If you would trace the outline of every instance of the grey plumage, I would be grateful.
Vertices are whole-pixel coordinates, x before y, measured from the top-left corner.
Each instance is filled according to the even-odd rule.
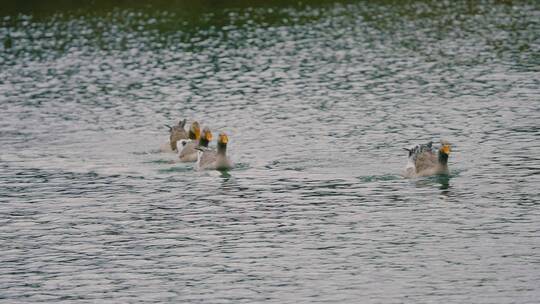
[[[182,139],[187,139],[188,135],[184,128],[184,127],[186,123],[186,119],[183,120],[179,121],[180,122],[176,125],[172,126],[166,125],[165,126],[169,128],[170,135],[170,139],[169,142],[171,150],[175,151],[177,147],[177,142]]]
[[[198,151],[196,169],[201,170],[222,170],[231,169],[233,165],[226,153],[227,148],[228,138],[223,132],[219,136],[216,150],[209,149],[204,147],[197,148]]]
[[[411,177],[426,176],[440,174],[448,174],[449,171],[447,162],[450,151],[450,145],[447,141],[441,140],[441,145],[439,149],[435,149],[432,142],[428,142],[427,144],[421,144],[409,149],[406,149],[409,153],[408,163],[405,169],[404,175],[407,177]]]
[[[197,162],[197,148],[202,147],[207,147],[209,143],[212,139],[212,134],[209,128],[205,127],[200,138],[196,139],[192,139],[184,144],[181,149],[178,149],[179,153],[179,157],[181,162]]]

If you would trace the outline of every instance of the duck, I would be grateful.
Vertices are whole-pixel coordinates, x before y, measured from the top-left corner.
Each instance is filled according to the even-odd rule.
[[[433,147],[433,142],[429,142],[425,144],[421,144],[411,148],[403,148],[408,151],[408,162],[403,175],[408,178],[438,175],[449,175],[448,160],[451,149],[451,144],[445,140],[440,140],[440,147],[437,149]]]
[[[188,132],[188,139],[193,140],[199,140],[201,132],[200,130],[200,126],[198,122],[199,121],[193,121]]]
[[[185,130],[184,127],[186,123],[186,119],[184,119],[179,121],[177,125],[172,126],[168,125],[164,125],[169,129],[170,136],[169,134],[169,143],[167,144],[162,145],[160,149],[163,152],[175,152],[177,147],[177,141],[183,139],[187,139],[188,135]]]
[[[178,141],[177,142],[177,146],[176,150],[177,150],[179,155],[181,154],[183,150],[188,144],[192,142],[192,140],[190,139],[182,139]]]
[[[202,132],[202,136],[200,136],[196,139],[190,138],[190,141],[184,144],[182,141],[182,148],[178,150],[179,157],[181,162],[196,162],[197,158],[197,152],[196,148],[201,147],[208,147],[209,142],[212,140],[212,134],[209,128],[205,127]]]
[[[233,164],[227,155],[227,144],[229,140],[225,133],[220,133],[218,138],[217,145],[217,150],[213,150],[203,147],[196,148],[198,149],[197,158],[197,162],[195,168],[198,170],[227,170],[232,168]]]

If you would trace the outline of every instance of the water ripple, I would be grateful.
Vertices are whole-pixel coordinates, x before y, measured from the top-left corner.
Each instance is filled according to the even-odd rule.
[[[91,10],[82,3],[79,10],[35,3],[12,14],[13,5],[4,5],[0,21],[0,236],[3,246],[0,261],[0,299],[12,303],[45,302],[108,302],[293,303],[306,302],[373,303],[388,302],[493,303],[534,303],[539,296],[538,222],[539,146],[538,5],[527,1],[375,3],[321,1],[313,4],[217,5],[156,2],[151,6],[114,7],[98,1]],[[169,136],[164,126],[183,118],[196,119],[216,132],[228,132],[230,154],[237,167],[229,172],[195,171],[192,164],[178,163],[176,155],[158,152]],[[443,138],[453,142],[449,176],[408,180],[400,177],[407,158],[402,147]],[[40,7],[39,11],[27,12],[28,7]]]

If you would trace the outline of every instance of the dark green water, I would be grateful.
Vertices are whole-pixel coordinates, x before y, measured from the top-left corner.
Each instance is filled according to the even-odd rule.
[[[87,5],[65,0],[52,5],[36,1],[20,3],[9,1],[0,11],[0,303],[48,302],[299,303],[536,303],[540,295],[540,202],[540,6],[534,1],[432,2],[279,2],[155,1],[152,5],[99,1]],[[229,152],[237,167],[227,173],[194,171],[191,164],[171,163],[177,156],[158,151],[168,138],[165,126],[183,118],[196,119],[213,130],[229,133]],[[443,138],[453,143],[449,177],[406,179],[399,176],[408,159],[403,147]]]

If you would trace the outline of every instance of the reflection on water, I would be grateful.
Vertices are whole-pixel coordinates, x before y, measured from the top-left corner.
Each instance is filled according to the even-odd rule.
[[[227,171],[229,170],[222,170],[218,171],[220,172],[220,177],[222,178],[224,182],[228,181],[231,177],[231,174]]]
[[[441,176],[437,176],[437,181],[440,185],[440,189],[443,190],[448,189],[450,186],[450,177],[448,176],[443,175]]]
[[[427,188],[425,187],[430,188],[434,186],[438,186],[440,190],[445,190],[450,188],[450,184],[451,176],[449,175],[437,175],[431,177],[419,178],[414,180],[416,186],[422,188],[422,187]]]
[[[392,2],[318,1],[307,3],[233,1],[189,3],[161,0],[150,5],[95,1],[91,6],[74,3],[8,2],[0,10],[0,235],[3,246],[0,261],[0,299],[10,303],[45,302],[128,302],[295,303],[299,302],[370,303],[410,301],[444,303],[534,303],[539,296],[538,207],[540,115],[538,69],[539,6],[534,2]],[[197,120],[217,134],[222,130],[229,135],[228,153],[236,165],[231,171],[197,171],[158,148],[168,140],[166,125],[184,118]],[[408,180],[400,177],[408,154],[401,148],[443,138],[460,147],[450,155],[450,175]]]

